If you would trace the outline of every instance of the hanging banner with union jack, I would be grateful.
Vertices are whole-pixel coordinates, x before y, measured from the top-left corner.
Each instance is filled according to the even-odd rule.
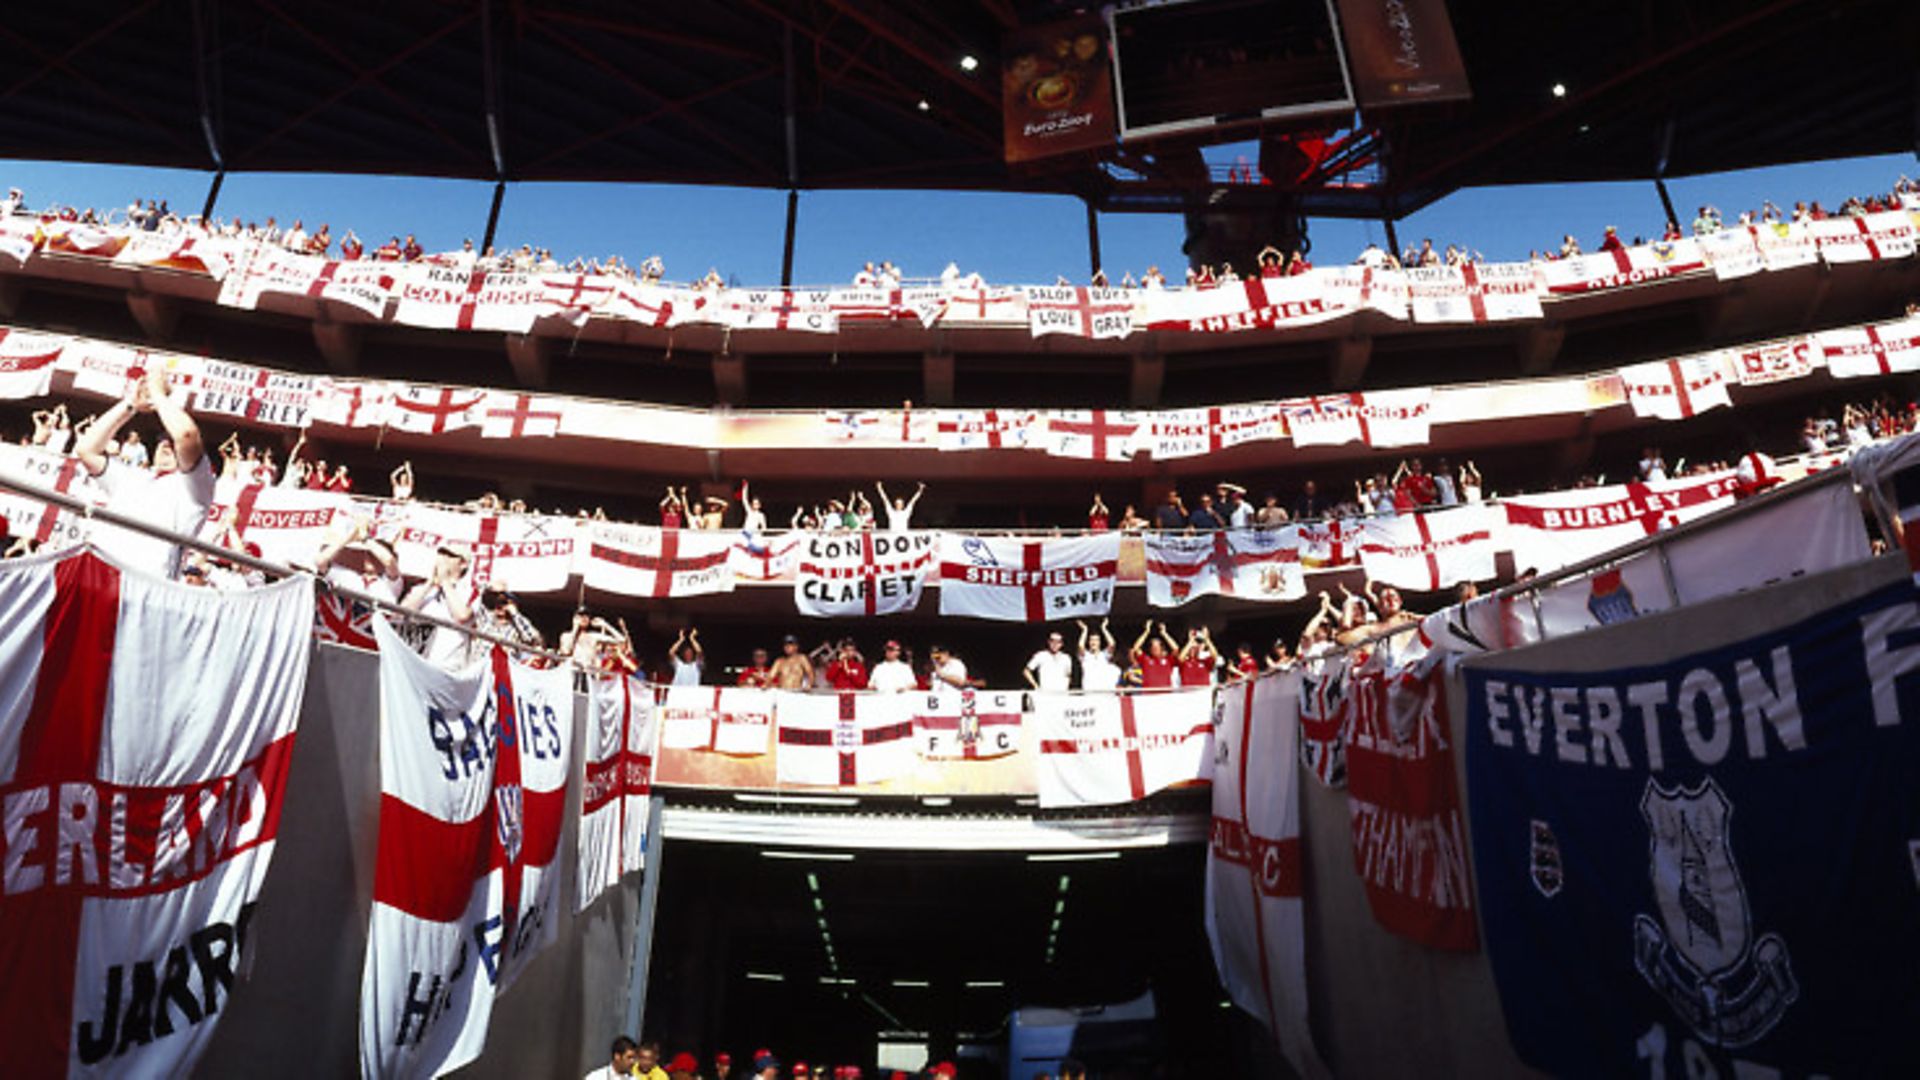
[[[1542,318],[1542,289],[1532,263],[1477,263],[1469,262],[1454,266],[1422,267],[1406,271],[1413,319],[1423,323],[1471,323]]]
[[[1257,601],[1288,601],[1305,595],[1297,528],[1291,526],[1278,529],[1223,530],[1193,536],[1153,532],[1144,536],[1147,599],[1155,607],[1176,607],[1203,596],[1222,595]]]
[[[1702,476],[1655,482],[1638,482],[1546,494],[1513,496],[1503,499],[1507,540],[1517,572],[1533,571],[1544,573],[1587,558],[1733,504],[1737,488],[1734,472],[1730,470]]]
[[[372,908],[361,989],[360,1054],[363,1077],[438,1076],[476,1059],[484,1049],[494,1000],[558,934],[562,885],[557,859],[566,811],[566,786],[573,769],[572,674],[566,668],[535,669],[510,661],[503,649],[494,648],[491,660],[456,676],[426,662],[381,618],[375,619],[380,658],[380,750],[381,798]]]
[[[1731,407],[1727,371],[1719,352],[1626,366],[1618,371],[1635,416],[1672,420],[1686,419],[1717,407]]]
[[[1064,334],[1093,339],[1125,338],[1133,332],[1134,291],[1125,289],[1079,286],[1030,286],[1023,289],[1031,335],[1035,338],[1050,334]]]
[[[184,586],[121,570],[90,552],[0,562],[0,776],[6,811],[4,892],[0,892],[0,953],[11,976],[0,982],[0,1034],[8,1076],[190,1076],[233,998],[259,990],[234,977],[250,965],[254,941],[245,931],[273,856],[308,668],[313,589],[307,581],[291,580],[236,594]]]
[[[1046,693],[1035,695],[1034,723],[1039,744],[1036,772],[1039,805],[1043,808],[1122,804],[1137,801],[1173,785],[1211,781],[1213,773],[1213,690],[1204,687],[1160,692]]]
[[[589,705],[583,752],[584,765],[579,826],[576,911],[582,911],[623,876],[643,869],[652,788],[655,715],[651,685],[626,674],[592,676],[587,687]]]
[[[733,592],[734,578],[729,566],[735,534],[711,531],[671,529],[597,521],[591,527],[582,565],[582,576],[586,587],[626,596],[661,598]]]
[[[1106,615],[1111,609],[1120,548],[1120,533],[1112,532],[1079,537],[1028,539],[1009,537],[984,537],[944,532],[940,534],[940,613],[1004,621],[1045,622],[1059,619]]]

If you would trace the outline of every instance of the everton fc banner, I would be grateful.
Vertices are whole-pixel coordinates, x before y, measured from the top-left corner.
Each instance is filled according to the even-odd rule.
[[[1655,665],[1575,672],[1466,668],[1472,841],[1487,945],[1515,1051],[1524,1062],[1551,1073],[1593,1075],[1916,1075],[1912,1021],[1920,993],[1920,682],[1920,593],[1905,577],[1781,629]],[[1707,619],[1679,612],[1663,619],[1674,642]],[[1811,587],[1784,586],[1781,602],[1817,597]]]
[[[122,570],[87,551],[56,559],[43,556],[0,563],[0,805],[4,805],[0,916],[0,1072],[10,1077],[107,1076],[189,1076],[230,1002],[250,958],[249,921],[273,853],[308,667],[313,590],[296,580],[236,594],[187,587]]]
[[[512,662],[496,647],[491,662],[454,676],[417,657],[383,619],[374,619],[380,650],[381,805],[372,909],[361,991],[360,1050],[363,1077],[439,1076],[477,1058],[484,1048],[493,1001],[556,935],[561,891],[557,863],[572,756],[571,674],[563,669],[536,670]]]

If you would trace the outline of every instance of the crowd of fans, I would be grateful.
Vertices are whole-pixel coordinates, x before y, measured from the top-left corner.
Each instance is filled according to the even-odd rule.
[[[737,1066],[730,1052],[715,1052],[705,1067],[694,1053],[683,1051],[666,1058],[658,1041],[639,1042],[622,1035],[611,1042],[608,1063],[588,1073],[584,1080],[616,1080],[629,1076],[645,1080],[862,1080],[867,1074],[860,1065],[813,1064],[798,1060],[789,1067],[768,1048],[757,1049]],[[952,1061],[942,1061],[911,1073],[895,1069],[878,1069],[872,1075],[878,1080],[955,1080],[962,1072]],[[1060,1062],[1058,1072],[1043,1070],[1033,1074],[1033,1080],[1087,1080],[1086,1066],[1070,1057]]]

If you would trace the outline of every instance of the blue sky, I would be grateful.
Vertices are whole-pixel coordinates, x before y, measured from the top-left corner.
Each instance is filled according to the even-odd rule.
[[[954,192],[830,192],[801,194],[795,272],[797,283],[845,282],[864,260],[890,258],[911,275],[936,275],[949,259],[1000,282],[1050,282],[1061,272],[1080,280],[1086,272],[1085,214],[1080,201],[1065,197]],[[749,285],[778,282],[785,197],[782,191],[664,185],[523,183],[508,187],[499,232],[500,243],[547,245],[560,257],[619,253],[633,261],[658,253],[674,279],[691,280],[713,266]],[[392,234],[416,233],[429,250],[449,249],[484,233],[491,184],[418,178],[255,173],[228,175],[215,211],[218,216],[331,222],[337,237],[349,225],[372,247]],[[1401,243],[1463,241],[1492,260],[1524,258],[1530,248],[1557,247],[1561,234],[1571,232],[1590,248],[1610,223],[1627,236],[1657,233],[1664,217],[1652,182],[1495,187],[1463,190],[1396,224]],[[1917,172],[1912,155],[1891,155],[1784,166],[1671,180],[1669,190],[1683,217],[1703,202],[1718,205],[1729,217],[1768,198],[1786,207],[1801,198],[1835,206],[1849,195],[1888,190],[1899,175]],[[135,197],[165,197],[176,210],[199,211],[211,174],[124,166],[0,160],[0,186],[23,187],[30,205],[122,206]],[[1102,215],[1100,226],[1105,265],[1114,276],[1158,262],[1165,270],[1182,266],[1183,223],[1171,215]],[[1309,227],[1319,262],[1344,262],[1384,233],[1379,223],[1317,219]]]

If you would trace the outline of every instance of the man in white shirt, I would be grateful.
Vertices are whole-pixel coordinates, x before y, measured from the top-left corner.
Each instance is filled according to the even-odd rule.
[[[891,693],[909,692],[917,689],[917,680],[910,666],[902,658],[902,646],[898,641],[890,640],[885,643],[883,660],[874,666],[868,677],[868,690]]]
[[[185,409],[170,399],[164,373],[157,365],[135,382],[126,396],[100,416],[75,446],[74,454],[107,497],[107,508],[181,535],[195,535],[207,519],[216,481],[197,425]],[[181,548],[171,541],[103,524],[93,533],[93,541],[106,555],[127,567],[170,579],[178,577]],[[151,473],[108,456],[108,446],[135,413],[154,412],[169,435],[156,444]]]
[[[670,653],[672,669],[671,685],[681,687],[696,687],[701,685],[704,672],[704,651],[698,640],[697,628],[689,628],[678,636]]]
[[[466,626],[472,624],[471,585],[465,580],[469,557],[463,549],[448,544],[438,549],[435,566],[430,577],[414,587],[402,602],[402,606],[411,611]],[[429,662],[448,670],[459,669],[467,659],[467,635],[449,627],[435,624],[423,654]]]
[[[949,698],[969,685],[966,665],[959,658],[952,655],[943,645],[937,644],[930,647],[930,656],[932,663],[932,692],[937,698]]]
[[[1031,688],[1042,691],[1065,691],[1070,689],[1073,664],[1072,656],[1064,651],[1064,636],[1058,631],[1049,634],[1045,648],[1033,654],[1022,672]]]
[[[323,545],[315,559],[314,570],[328,582],[370,594],[381,599],[398,603],[404,594],[404,583],[394,550],[387,541],[371,535],[369,523],[363,519],[357,521],[349,534],[339,540]],[[368,559],[358,569],[342,563],[341,557],[350,548],[363,552]]]
[[[916,492],[911,499],[899,499],[889,498],[882,483],[877,482],[876,486],[887,517],[887,531],[891,533],[906,532],[909,528],[912,515],[917,503],[926,490],[925,483],[918,483]]]
[[[587,1074],[583,1080],[622,1080],[631,1076],[638,1057],[637,1046],[633,1039],[623,1035],[612,1041],[609,1063]]]

